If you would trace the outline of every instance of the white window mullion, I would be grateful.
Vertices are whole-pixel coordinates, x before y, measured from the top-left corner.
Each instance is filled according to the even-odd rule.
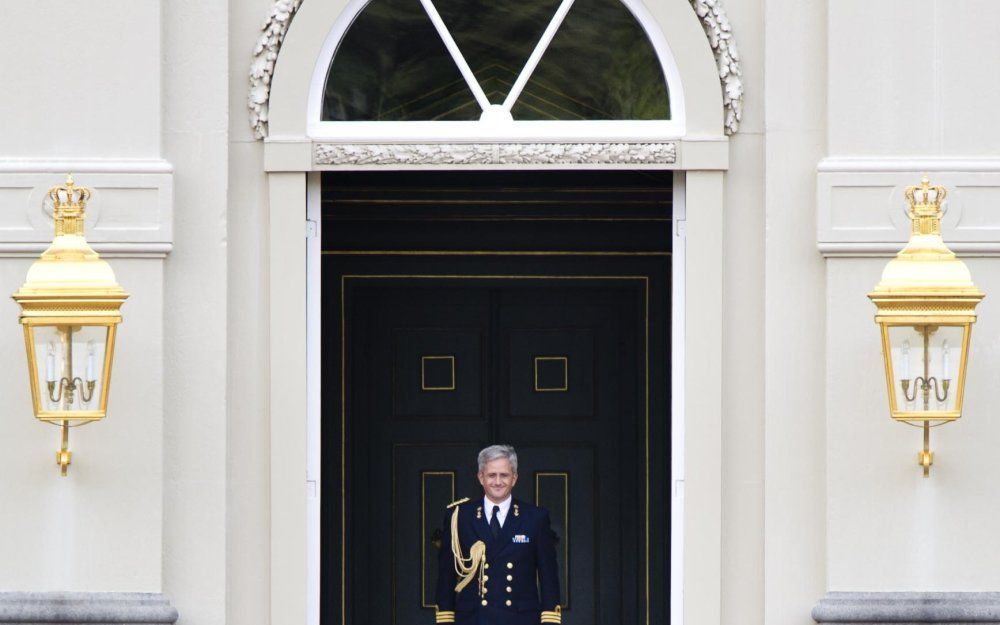
[[[563,0],[540,39],[507,96],[502,106],[509,113],[520,95],[562,23],[575,0]]]
[[[420,0],[420,1],[438,33],[453,59],[483,112],[487,110],[491,105],[485,93],[451,35],[431,0]]]

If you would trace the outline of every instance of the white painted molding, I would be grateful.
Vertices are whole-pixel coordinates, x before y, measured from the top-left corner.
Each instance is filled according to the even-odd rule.
[[[317,143],[314,147],[314,164],[348,168],[369,166],[378,167],[420,166],[439,165],[462,166],[504,165],[521,166],[616,165],[640,166],[645,165],[671,165],[677,162],[677,142],[622,143],[592,142],[588,143],[509,143],[375,144]]]
[[[907,186],[918,184],[924,173],[930,174],[931,183],[944,185],[949,191],[942,223],[943,235],[951,249],[960,254],[976,256],[1000,256],[1000,211],[995,210],[1000,203],[1000,159],[889,159],[840,157],[827,159],[819,163],[817,181],[817,245],[823,256],[891,256],[896,254],[908,240],[909,228],[903,192]]]
[[[91,247],[104,258],[164,258],[172,251],[173,245],[168,243],[90,243]],[[38,256],[48,247],[50,243],[32,243],[0,242],[0,258],[34,258]]]
[[[724,122],[726,134],[730,136],[738,132],[742,114],[743,92],[741,62],[731,25],[721,0],[690,0],[691,4],[701,21],[716,60],[722,89],[725,112]]]
[[[268,111],[271,79],[273,75],[275,63],[282,43],[292,19],[302,0],[276,0],[268,17],[261,27],[261,34],[253,51],[249,75],[248,105],[250,117],[250,124],[256,138],[261,139],[268,135]]]
[[[893,172],[1000,172],[1000,159],[974,158],[890,158],[868,157],[849,157],[841,156],[823,159],[817,166],[818,173],[835,173],[839,172],[852,173]]]
[[[99,159],[64,160],[38,159],[6,159],[0,161],[0,173],[46,174],[44,173],[58,174],[64,176],[68,173],[76,174],[87,173],[128,174],[171,174],[174,170],[173,165],[167,161],[159,160],[121,160]]]
[[[114,256],[145,256],[162,257],[172,249],[172,232],[173,175],[171,165],[163,161],[77,161],[9,160],[0,162],[0,256],[35,256],[51,242],[53,234],[52,205],[46,194],[51,187],[63,183],[68,172],[72,172],[77,184],[91,188],[92,196],[87,206],[86,228],[88,240],[98,252]]]

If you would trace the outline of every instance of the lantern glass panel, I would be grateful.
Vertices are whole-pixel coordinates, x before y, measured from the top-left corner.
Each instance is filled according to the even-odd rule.
[[[33,338],[36,372],[40,395],[40,409],[49,413],[102,411],[105,404],[103,394],[107,386],[104,379],[106,375],[105,366],[109,327],[105,325],[88,326],[72,325],[40,325],[33,328]]]
[[[909,413],[936,412],[952,412],[960,409],[961,382],[959,374],[963,365],[963,349],[966,326],[919,325],[915,326],[888,326],[895,400],[894,411]]]

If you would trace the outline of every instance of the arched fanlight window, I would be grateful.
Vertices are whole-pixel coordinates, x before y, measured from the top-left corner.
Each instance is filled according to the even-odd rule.
[[[506,121],[671,120],[671,109],[667,82],[654,46],[630,10],[617,0],[371,0],[354,20],[340,42],[328,70],[321,111],[322,121]]]

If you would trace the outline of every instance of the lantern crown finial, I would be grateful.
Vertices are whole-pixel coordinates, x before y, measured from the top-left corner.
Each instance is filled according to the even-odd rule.
[[[947,191],[943,186],[937,185],[931,186],[928,175],[924,174],[920,186],[910,186],[906,188],[904,195],[909,204],[908,215],[912,222],[911,235],[941,235],[940,221],[943,215],[942,205],[947,195]]]
[[[51,187],[47,194],[53,203],[55,226],[55,236],[51,244],[29,270],[24,285],[14,296],[25,310],[44,305],[34,301],[41,296],[42,300],[51,295],[63,299],[77,295],[89,298],[96,296],[109,298],[117,302],[115,310],[127,296],[116,280],[112,268],[89,246],[84,233],[85,207],[91,196],[91,189],[75,184],[72,175],[68,175],[65,183]]]
[[[78,236],[84,236],[84,219],[86,202],[91,198],[91,192],[89,188],[76,186],[73,180],[72,174],[68,174],[65,184],[51,187],[47,195],[52,200],[54,209],[55,233],[56,237],[65,235]]]

